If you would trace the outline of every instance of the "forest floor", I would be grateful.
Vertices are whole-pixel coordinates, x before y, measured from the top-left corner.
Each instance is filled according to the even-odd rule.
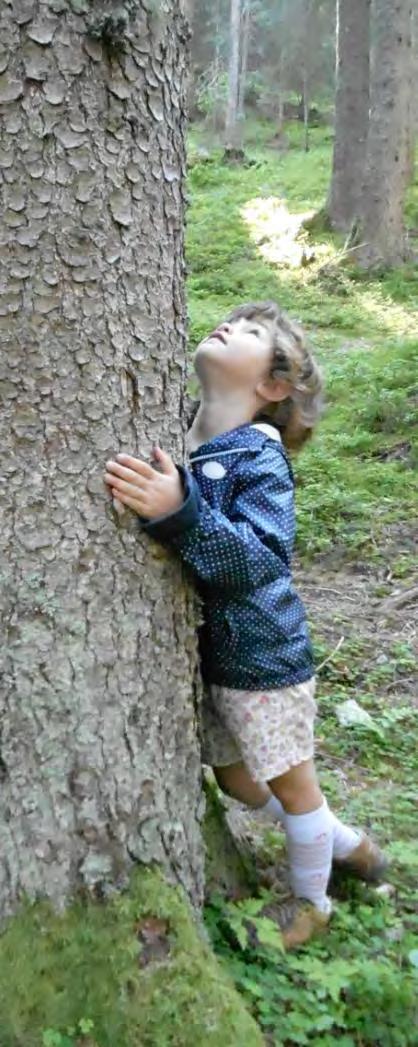
[[[314,442],[296,462],[299,541],[296,580],[309,612],[318,667],[318,696],[317,755],[321,783],[332,806],[351,823],[365,827],[382,843],[392,862],[384,890],[368,889],[348,881],[335,884],[335,912],[328,936],[293,955],[282,955],[273,923],[263,918],[263,906],[283,892],[283,834],[231,801],[227,804],[229,821],[241,843],[255,854],[260,880],[273,879],[273,888],[237,900],[217,892],[208,900],[207,921],[216,950],[236,980],[271,1045],[315,1044],[327,1047],[338,1036],[340,1047],[411,1047],[417,1045],[418,897],[417,795],[418,741],[417,603],[418,599],[417,517],[418,351],[417,272],[413,262],[396,271],[364,274],[345,258],[342,241],[317,225],[309,233],[303,222],[323,205],[330,172],[331,136],[327,129],[312,130],[310,154],[302,152],[300,130],[289,126],[282,150],[272,148],[273,127],[258,123],[247,127],[248,166],[227,168],[205,131],[194,130],[191,143],[191,209],[189,219],[189,304],[193,340],[197,340],[241,300],[275,298],[306,326],[325,373],[328,407]],[[412,187],[406,213],[412,244],[418,223],[418,187]],[[339,722],[347,700],[358,703],[348,707],[352,723]]]

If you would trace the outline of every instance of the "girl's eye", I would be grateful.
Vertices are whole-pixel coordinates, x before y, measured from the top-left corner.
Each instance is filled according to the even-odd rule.
[[[253,329],[255,328],[249,330],[250,335],[251,334],[258,335],[259,333],[258,329]]]

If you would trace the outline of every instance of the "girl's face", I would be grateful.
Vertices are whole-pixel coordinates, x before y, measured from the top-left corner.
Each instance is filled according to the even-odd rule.
[[[240,392],[255,392],[260,383],[265,381],[269,376],[272,362],[272,333],[267,322],[242,318],[231,322],[225,321],[211,334],[202,341],[197,348],[195,356],[195,371],[205,390],[220,392],[235,391]]]

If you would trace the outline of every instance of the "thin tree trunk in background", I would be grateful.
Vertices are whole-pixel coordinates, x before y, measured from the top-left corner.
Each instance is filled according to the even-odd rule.
[[[177,0],[168,0],[156,16],[142,0],[125,29],[104,4],[93,36],[93,13],[60,0],[59,16],[19,0],[1,7],[0,32],[6,55],[0,82],[2,133],[0,158],[4,207],[0,218],[2,451],[1,481],[4,515],[1,537],[4,671],[0,703],[0,913],[10,913],[22,895],[45,895],[60,905],[74,889],[124,881],[133,861],[161,865],[172,881],[182,884],[194,905],[202,898],[201,776],[193,700],[196,663],[194,602],[177,561],[141,535],[133,513],[119,520],[102,483],[105,460],[122,449],[147,458],[156,440],[181,460],[183,450],[182,403],[185,372],[185,323],[183,233],[186,40],[189,29]]]
[[[242,159],[242,123],[238,118],[239,79],[240,59],[241,0],[231,0],[230,9],[229,63],[228,72],[228,95],[225,130],[225,159],[236,160]]]
[[[416,87],[418,70],[417,53],[417,41],[416,37],[417,29],[417,8],[412,6],[410,26],[410,59],[409,64],[407,108],[406,121],[407,147],[407,184],[410,184],[414,179],[417,126],[417,94]]]
[[[215,13],[215,43],[214,70],[215,90],[217,93],[218,78],[221,71],[221,31],[222,27],[221,18],[221,0],[216,0]],[[212,125],[214,134],[218,126],[219,119],[223,120],[223,105],[222,108],[222,113],[220,113],[218,104],[214,104],[212,110]]]
[[[410,0],[374,0],[374,44],[371,73],[370,119],[367,149],[367,168],[362,204],[362,215],[357,235],[359,246],[356,256],[365,268],[377,264],[396,265],[405,259],[403,208],[409,173],[408,166],[408,123],[410,82],[412,6]]]
[[[282,45],[280,45],[278,77],[278,104],[277,127],[277,131],[280,136],[283,128],[284,114],[284,101],[283,78],[283,56]]]
[[[307,75],[306,64],[303,71],[303,112],[304,134],[304,146],[305,152],[309,152],[309,107],[308,90]]]
[[[304,9],[304,28],[305,40],[304,53],[303,76],[303,112],[304,134],[304,146],[305,152],[309,152],[309,112],[310,104],[311,82],[309,61],[309,57],[311,52],[312,28],[312,17],[314,13],[314,4],[313,0],[305,0]]]
[[[370,18],[371,0],[337,0],[337,54],[336,77],[335,128],[332,177],[327,208],[332,227],[345,231],[349,229],[354,219],[358,217],[364,182],[369,114],[370,44]]]
[[[241,54],[241,66],[239,78],[238,97],[238,120],[243,121],[245,113],[245,95],[248,60],[249,43],[250,33],[250,0],[244,0],[243,4],[242,25]]]

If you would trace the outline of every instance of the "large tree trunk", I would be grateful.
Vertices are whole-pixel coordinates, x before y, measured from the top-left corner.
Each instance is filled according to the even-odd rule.
[[[331,223],[335,229],[347,230],[359,213],[364,178],[369,114],[369,63],[370,41],[370,14],[371,0],[337,0],[337,50],[335,128],[332,177],[327,208]]]
[[[1,218],[1,294],[2,490],[4,506],[1,546],[6,657],[1,698],[0,911],[11,912],[22,892],[46,895],[59,904],[79,885],[91,887],[124,878],[132,860],[159,864],[196,904],[202,896],[201,777],[194,704],[196,664],[193,598],[176,561],[141,534],[133,513],[120,520],[109,502],[102,479],[106,458],[123,449],[146,457],[157,440],[179,459],[183,450],[182,401],[185,365],[185,310],[183,292],[183,243],[184,107],[187,23],[177,0],[169,0],[157,9],[142,0],[112,15],[112,6],[77,4],[68,0],[28,5],[25,0],[6,0],[1,9],[2,69],[0,95],[3,129],[0,159],[5,206]]]
[[[242,122],[239,118],[238,106],[239,100],[240,54],[241,20],[241,0],[231,0],[230,5],[229,65],[228,70],[228,94],[225,131],[225,159],[238,160],[242,157]]]
[[[411,28],[412,6],[410,0],[374,0],[374,49],[371,73],[371,103],[367,155],[366,180],[362,203],[362,218],[357,234],[359,248],[355,255],[363,266],[399,264],[405,257],[405,246],[403,232],[403,208],[409,173],[408,132],[411,48]]]

